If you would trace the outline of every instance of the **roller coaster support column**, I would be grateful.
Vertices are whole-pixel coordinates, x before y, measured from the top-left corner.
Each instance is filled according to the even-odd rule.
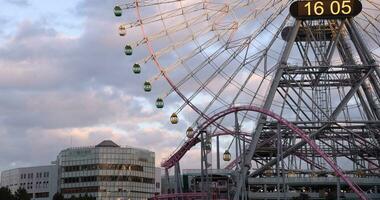
[[[205,171],[203,163],[204,165],[204,155],[203,157],[204,149],[203,133],[203,132],[202,130],[200,134],[201,138],[201,181],[200,185],[201,189],[200,187],[202,193],[205,192],[205,184],[204,175],[205,177],[204,173]]]
[[[278,121],[277,124],[277,142],[276,140],[277,146],[277,155],[276,157],[277,161],[276,166],[277,180],[278,178],[277,185],[277,199],[281,199],[280,179],[280,164],[281,146],[282,146],[281,139],[281,127]],[[282,177],[284,177],[284,174],[282,174]]]
[[[208,167],[207,152],[206,141],[205,143],[207,136],[207,132],[203,130],[200,131],[201,141],[201,182],[201,190],[202,194],[203,192],[207,193],[207,200],[210,200],[211,198],[210,186],[208,174]]]
[[[245,147],[243,153],[242,152],[240,136],[240,127],[238,117],[238,112],[236,112],[234,113],[235,121],[235,135],[236,157],[237,159],[241,158],[241,161],[237,160],[238,163],[240,162],[244,163],[244,156],[241,155],[245,155]],[[241,196],[243,197],[240,199],[244,200],[247,199],[247,193],[245,185],[243,185],[242,192]],[[239,165],[240,164],[236,164],[236,170],[239,170]]]
[[[219,136],[217,136],[216,139],[216,144],[217,156],[216,160],[217,158],[217,168],[219,171],[220,167],[220,156],[219,141]]]
[[[176,183],[175,187],[175,191],[177,194],[182,193],[182,183],[181,178],[180,165],[178,161],[175,165],[175,183]]]
[[[244,162],[241,163],[240,173],[238,176],[237,184],[236,193],[233,200],[239,200],[243,186],[243,184],[245,188],[246,183],[245,183],[247,176],[248,171],[251,166],[251,160],[253,157],[261,132],[266,121],[266,116],[261,114],[260,114],[257,125],[256,129],[253,133],[251,142],[249,146],[248,151],[245,155]],[[282,54],[281,60],[280,60],[276,74],[272,81],[272,84],[266,99],[263,109],[268,110],[270,109],[273,100],[282,75],[284,69],[287,65],[287,61],[291,52],[291,50],[295,41],[301,22],[300,20],[295,20],[294,28],[289,36],[287,44]]]
[[[337,200],[338,200],[342,199],[340,198],[341,194],[340,192],[341,188],[340,181],[340,177],[337,177]]]
[[[239,124],[237,114],[237,112],[234,113],[235,119],[235,150],[236,158],[239,158],[241,156],[240,152],[241,154],[240,150],[239,145],[240,147],[239,142],[240,144],[239,135]],[[239,166],[238,163],[236,166],[236,170],[239,170]],[[239,160],[236,161],[239,162]]]
[[[171,192],[171,188],[170,184],[169,173],[167,168],[165,168],[165,177],[167,184],[167,191],[164,191],[164,193],[170,194]]]

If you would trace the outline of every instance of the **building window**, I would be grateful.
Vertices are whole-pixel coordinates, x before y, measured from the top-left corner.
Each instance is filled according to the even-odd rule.
[[[77,177],[63,178],[63,183],[70,183],[89,182],[131,182],[142,183],[155,184],[154,179],[141,177],[133,176],[90,176],[86,177]]]
[[[144,170],[143,166],[132,164],[90,164],[86,165],[82,165],[70,166],[63,167],[63,171],[67,172],[80,171],[100,170],[119,170],[126,171],[124,170],[133,171],[140,171],[140,172],[144,171]]]
[[[100,192],[98,191],[105,192],[105,191],[101,191],[99,187],[100,186],[95,187],[94,186],[90,187],[84,187],[72,188],[68,188],[62,189],[62,193],[64,194],[77,193],[87,193]]]
[[[49,192],[45,192],[41,193],[35,193],[35,198],[48,198],[49,196]]]

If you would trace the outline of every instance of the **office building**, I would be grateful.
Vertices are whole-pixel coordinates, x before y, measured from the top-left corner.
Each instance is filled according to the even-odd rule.
[[[160,183],[155,181],[156,177],[155,158],[154,152],[142,149],[127,147],[121,147],[110,140],[106,140],[93,147],[83,147],[66,149],[60,152],[57,158],[58,170],[59,177],[58,181],[59,187],[65,198],[70,198],[71,196],[88,195],[104,200],[123,200],[131,199],[135,200],[142,199],[147,199],[153,196],[160,186]]]

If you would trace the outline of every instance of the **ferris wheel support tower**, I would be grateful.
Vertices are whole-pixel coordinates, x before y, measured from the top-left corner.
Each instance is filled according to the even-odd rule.
[[[380,85],[379,81],[380,69],[365,44],[351,18],[321,23],[325,25],[329,23],[337,29],[330,41],[328,48],[314,50],[314,56],[321,60],[315,65],[295,66],[288,66],[287,61],[294,46],[304,46],[301,43],[307,44],[318,43],[314,46],[321,47],[321,35],[314,34],[315,25],[312,25],[314,21],[300,20],[296,20],[291,31],[287,36],[287,44],[282,53],[281,58],[278,64],[279,67],[271,84],[263,109],[270,110],[273,101],[277,92],[281,89],[288,87],[295,91],[297,91],[293,88],[302,88],[301,91],[308,87],[314,90],[318,87],[327,88],[331,86],[326,80],[321,80],[321,77],[330,70],[339,67],[347,67],[347,71],[341,73],[349,73],[351,78],[350,89],[332,113],[322,109],[323,105],[311,98],[311,103],[309,106],[315,108],[315,112],[322,112],[322,116],[325,121],[318,123],[320,128],[315,127],[313,132],[310,132],[310,137],[315,139],[324,132],[329,130],[332,125],[338,124],[337,119],[352,98],[356,94],[360,97],[360,101],[369,121],[362,121],[363,124],[380,124],[379,89]],[[247,162],[241,162],[240,167],[239,175],[237,179],[237,192],[234,197],[235,200],[242,198],[241,193],[246,184],[248,171],[251,167],[251,160],[254,156],[264,126],[268,123],[266,115],[261,115],[257,123],[257,127],[255,131],[252,135],[252,141],[245,152],[244,159]],[[279,156],[283,159],[308,144],[303,140],[291,146]],[[299,73],[306,73],[316,77],[320,80],[311,80],[309,85],[300,85],[300,81],[295,79]],[[362,65],[356,64],[351,51],[345,47],[348,38],[353,42],[356,51],[360,57]],[[254,176],[260,174],[277,163],[276,157],[268,162],[259,169],[253,172],[250,176]],[[343,66],[335,66],[330,63],[336,48],[342,59]],[[310,60],[307,50],[301,48],[301,53],[306,61]],[[300,38],[300,28],[309,32],[307,38]],[[349,34],[347,39],[341,32],[345,27]],[[311,67],[315,68],[317,72],[307,70]],[[336,80],[343,85],[346,80]],[[379,142],[379,137],[375,138],[371,138]],[[301,120],[305,124],[309,123],[305,120]],[[327,95],[322,98],[330,98]],[[323,96],[320,92],[318,96]],[[380,158],[376,154],[377,160]],[[378,165],[378,162],[373,164]],[[366,199],[362,196],[361,199]],[[313,128],[308,127],[309,130]]]
[[[132,70],[136,77],[144,77],[143,90],[148,94],[153,94],[156,107],[168,115],[172,125],[186,123],[186,136],[175,151],[160,164],[165,170],[169,183],[169,169],[174,168],[176,186],[168,190],[176,193],[156,198],[163,199],[178,197],[244,199],[266,199],[287,199],[295,197],[291,189],[301,194],[305,191],[316,199],[319,194],[335,193],[338,200],[342,195],[350,199],[355,194],[362,199],[380,196],[380,83],[379,64],[380,52],[380,4],[372,0],[336,0],[294,1],[272,0],[233,1],[221,0],[131,0],[126,2],[121,0],[114,8],[114,15],[127,21],[119,26],[119,35],[129,39],[123,51],[133,62]],[[186,185],[200,182],[202,187],[182,188],[180,161],[196,144],[201,144],[201,172]],[[213,174],[222,170],[227,168],[227,190],[221,192],[215,186]],[[173,109],[173,100],[167,101],[171,94],[176,94],[181,105]],[[216,157],[216,171],[211,165]],[[223,171],[219,177],[226,177]],[[163,81],[168,84],[158,84]]]

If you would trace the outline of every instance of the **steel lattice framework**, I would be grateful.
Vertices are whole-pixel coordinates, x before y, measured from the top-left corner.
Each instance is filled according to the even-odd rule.
[[[115,14],[125,20],[119,27],[119,34],[126,37],[125,54],[137,63],[133,66],[133,72],[146,78],[144,90],[156,96],[156,107],[175,111],[170,116],[171,123],[188,123],[187,136],[170,157],[161,164],[166,169],[174,167],[178,178],[180,159],[199,142],[201,147],[201,166],[203,171],[213,168],[209,155],[214,155],[217,169],[224,168],[236,171],[234,188],[232,194],[234,199],[249,199],[249,180],[256,177],[289,177],[293,175],[312,178],[320,174],[342,178],[361,199],[367,199],[367,193],[374,188],[358,186],[349,179],[360,177],[380,177],[380,69],[378,63],[380,56],[380,2],[369,0],[362,0],[363,11],[355,18],[331,19],[297,20],[289,15],[289,6],[294,1],[266,0],[138,0],[117,2]],[[232,162],[221,163],[220,148],[232,153]],[[276,191],[286,193],[286,183],[277,186]],[[173,102],[172,94],[181,98],[174,103],[179,107],[174,107],[166,102]],[[212,144],[216,144],[215,150],[206,149]]]

